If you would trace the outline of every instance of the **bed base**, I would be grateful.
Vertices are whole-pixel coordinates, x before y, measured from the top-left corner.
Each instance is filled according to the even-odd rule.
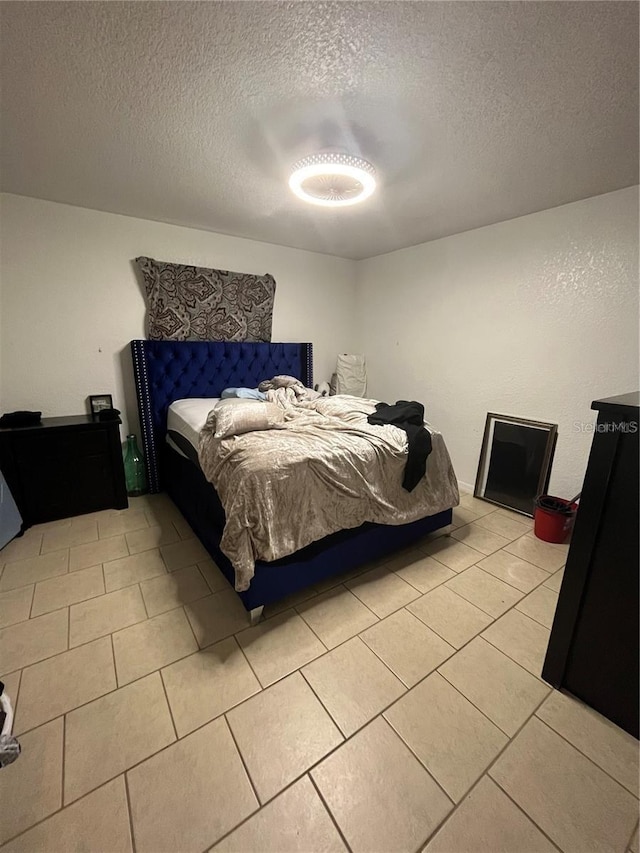
[[[254,624],[259,620],[264,606],[330,577],[393,553],[418,541],[430,533],[452,523],[452,509],[447,510],[408,524],[396,526],[367,523],[355,529],[340,531],[324,538],[291,555],[272,562],[257,561],[255,573],[248,590],[238,593]],[[164,451],[163,466],[167,491],[211,556],[233,586],[235,575],[233,566],[220,549],[219,544],[224,524],[224,512],[214,488],[205,478],[201,469],[166,444]]]

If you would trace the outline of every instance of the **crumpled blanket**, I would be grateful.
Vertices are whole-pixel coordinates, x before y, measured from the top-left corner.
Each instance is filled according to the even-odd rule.
[[[270,402],[289,401],[312,401],[323,395],[318,392],[304,386],[302,382],[294,377],[286,375],[278,375],[269,380],[265,380],[259,383],[258,390],[267,394],[267,398]]]
[[[375,401],[347,396],[322,397],[305,401],[298,400],[292,387],[269,390],[270,400],[285,409],[285,422],[280,429],[256,432],[215,440],[215,415],[210,415],[200,437],[199,461],[206,478],[215,486],[225,510],[226,522],[220,546],[235,567],[237,591],[247,590],[254,573],[255,560],[273,561],[290,554],[338,530],[358,527],[366,521],[399,526],[442,511],[460,503],[457,482],[442,435],[429,427],[434,448],[427,462],[426,474],[411,494],[401,487],[407,455],[407,436],[399,427],[368,425],[366,417],[375,410]]]
[[[300,384],[266,391],[265,393],[267,401],[277,404],[286,410],[288,406],[295,405],[300,402],[310,402],[322,397],[319,393]]]

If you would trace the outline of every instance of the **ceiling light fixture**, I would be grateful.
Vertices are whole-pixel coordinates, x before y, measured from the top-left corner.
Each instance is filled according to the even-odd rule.
[[[309,203],[329,207],[342,207],[357,204],[369,198],[376,188],[376,170],[369,162],[361,158],[337,152],[325,152],[311,155],[303,158],[294,164],[289,182],[289,186],[296,196]]]

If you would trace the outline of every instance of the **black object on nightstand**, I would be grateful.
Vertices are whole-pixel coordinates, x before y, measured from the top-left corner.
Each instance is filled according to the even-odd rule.
[[[640,394],[632,393],[592,402],[592,407],[599,413],[577,516],[542,674],[546,681],[573,694],[637,738],[639,733],[638,697],[639,685],[639,579],[638,575],[639,445]]]
[[[119,427],[121,420],[100,421],[89,415],[44,418],[38,425],[0,429],[0,466],[22,516],[25,528],[34,524],[110,508],[122,509],[128,507]]]

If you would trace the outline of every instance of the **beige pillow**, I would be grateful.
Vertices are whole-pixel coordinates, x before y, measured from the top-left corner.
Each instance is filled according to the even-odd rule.
[[[216,425],[214,436],[218,438],[224,438],[249,432],[279,428],[284,422],[284,411],[274,404],[265,401],[237,398],[223,399],[215,406],[214,410]]]

